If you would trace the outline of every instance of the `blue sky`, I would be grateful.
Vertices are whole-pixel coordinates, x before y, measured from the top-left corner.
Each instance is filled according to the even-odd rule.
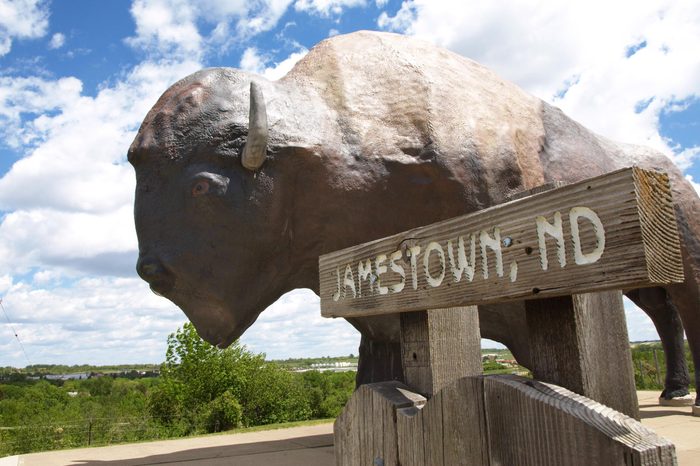
[[[0,317],[0,366],[24,366],[29,363],[118,363],[163,361],[166,337],[186,320],[179,308],[152,294],[134,273],[137,249],[132,216],[134,176],[124,157],[138,125],[160,94],[176,80],[206,66],[232,66],[279,79],[316,43],[332,35],[363,29],[387,30],[420,37],[482,63],[601,134],[615,140],[650,146],[669,155],[698,187],[700,173],[700,1],[525,1],[519,2],[335,0],[162,0],[106,1],[84,0],[0,0],[0,295],[10,323]],[[316,296],[302,289],[284,296],[263,315],[242,339],[247,346],[276,358],[357,353],[358,334],[342,320],[321,320]],[[658,338],[649,320],[627,303],[629,335],[634,340]],[[28,356],[23,353],[12,331],[18,333]]]

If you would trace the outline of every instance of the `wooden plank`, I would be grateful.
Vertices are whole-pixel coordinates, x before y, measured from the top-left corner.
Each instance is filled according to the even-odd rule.
[[[483,379],[479,377],[466,377],[452,382],[433,397],[421,409],[411,408],[397,410],[397,426],[399,442],[399,465],[404,466],[447,466],[488,465],[488,457],[483,397]]]
[[[530,189],[524,190],[514,193],[506,198],[506,202],[515,200],[523,198],[532,195],[537,194],[554,189],[560,188],[567,185],[565,182],[558,180],[550,182],[534,187]]]
[[[487,427],[490,459],[492,464],[515,464],[525,466],[631,466],[676,465],[675,448],[671,442],[658,436],[635,420],[610,408],[560,387],[514,376],[491,376],[484,379],[484,402]]]
[[[446,435],[452,435],[453,433],[444,431],[442,414],[444,406],[442,392],[439,392],[430,399],[422,409],[420,415],[423,419],[423,446],[425,454],[425,465],[432,465],[441,466],[445,465],[443,453],[444,439]]]
[[[402,466],[424,466],[427,464],[425,459],[424,442],[423,435],[424,431],[423,418],[420,414],[422,409],[414,407],[397,409],[397,425],[399,452],[399,464]]]
[[[322,316],[331,317],[350,317],[483,304],[513,300],[550,297],[586,292],[673,283],[683,281],[679,242],[668,177],[664,174],[644,170],[634,167],[513,201],[470,214],[405,232],[375,241],[321,256],[319,260]]]
[[[621,291],[608,291],[539,300],[526,301],[526,316],[530,346],[530,352],[534,378],[541,381],[557,384],[579,394],[584,395],[634,418],[640,418],[636,394]]]
[[[362,432],[360,431],[361,409],[362,400],[359,399],[361,396],[358,389],[348,401],[343,410],[334,423],[334,446],[335,462],[336,466],[360,466],[362,465],[359,453],[362,451],[361,438]]]
[[[405,313],[400,314],[402,362],[405,382],[412,389],[428,398],[461,377],[482,374],[480,344],[480,336],[477,307],[473,306],[467,309],[455,308]]]
[[[439,391],[442,397],[443,451],[444,465],[449,466],[463,466],[480,465],[487,466],[489,462],[487,434],[483,395],[483,377],[464,377]]]
[[[425,404],[425,398],[412,392],[400,382],[392,381],[359,386],[334,424],[334,438],[336,466],[360,466],[377,464],[396,465],[399,460],[396,409],[416,408]]]

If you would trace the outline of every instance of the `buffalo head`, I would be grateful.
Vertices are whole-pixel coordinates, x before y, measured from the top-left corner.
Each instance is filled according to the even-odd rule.
[[[272,157],[275,149],[269,140],[264,87],[272,88],[272,83],[246,73],[224,69],[210,69],[193,74],[169,88],[148,114],[129,150],[128,157],[136,171],[135,220],[139,245],[138,273],[150,286],[153,291],[168,298],[183,310],[204,339],[215,345],[227,346],[254,322],[258,314],[284,292],[285,277],[291,273],[292,267],[287,252],[289,237],[285,231],[289,224],[283,180],[273,177],[274,167],[266,167],[266,159]]]

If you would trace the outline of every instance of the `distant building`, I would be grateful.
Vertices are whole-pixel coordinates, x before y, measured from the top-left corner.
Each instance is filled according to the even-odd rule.
[[[91,376],[89,372],[80,372],[82,373],[60,374],[49,374],[45,375],[45,380],[60,380],[64,381],[69,380],[82,380],[87,379]]]

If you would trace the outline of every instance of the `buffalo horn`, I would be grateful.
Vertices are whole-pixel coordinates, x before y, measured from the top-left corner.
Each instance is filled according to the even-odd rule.
[[[265,103],[262,91],[259,85],[251,81],[250,92],[250,105],[249,116],[248,137],[242,153],[242,165],[246,168],[252,171],[258,170],[264,162],[266,157],[268,136],[267,117]]]

